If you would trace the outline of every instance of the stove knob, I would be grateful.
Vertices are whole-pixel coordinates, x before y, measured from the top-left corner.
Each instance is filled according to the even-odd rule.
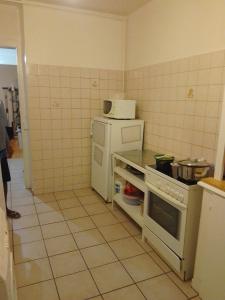
[[[173,188],[172,190],[172,192],[171,196],[176,199],[176,192]]]
[[[173,196],[174,192],[172,188],[168,186],[168,194],[171,196]]]
[[[184,195],[181,193],[179,193],[179,201],[183,203],[184,201]]]
[[[180,193],[178,192],[175,193],[175,197],[179,202]]]
[[[170,188],[168,184],[166,185],[165,186],[165,193],[169,194]]]

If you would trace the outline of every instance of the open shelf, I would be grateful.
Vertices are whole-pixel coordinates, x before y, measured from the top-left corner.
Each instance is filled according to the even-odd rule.
[[[123,168],[117,166],[117,167],[114,168],[114,172],[119,175],[132,184],[139,189],[144,192],[146,192],[147,188],[145,184],[144,180],[135,175]]]
[[[143,223],[144,223],[143,219],[143,215],[141,215],[141,205],[136,206],[127,204],[123,199],[123,195],[120,193],[113,195],[113,201],[114,201],[131,217],[142,229],[143,227]]]

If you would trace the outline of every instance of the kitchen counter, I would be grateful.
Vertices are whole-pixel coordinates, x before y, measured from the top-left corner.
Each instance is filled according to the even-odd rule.
[[[145,170],[145,166],[147,165],[151,165],[155,164],[155,160],[154,155],[158,153],[150,150],[131,150],[133,151],[116,152],[116,154],[120,156],[124,159],[132,163],[136,166],[137,166],[143,171]]]
[[[214,178],[210,177],[209,178],[205,178],[201,180],[198,184],[204,188],[205,188],[212,191],[213,192],[225,198],[225,181],[223,180],[218,180]]]

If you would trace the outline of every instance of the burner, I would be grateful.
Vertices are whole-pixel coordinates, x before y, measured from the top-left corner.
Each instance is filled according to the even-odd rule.
[[[175,179],[187,185],[196,185],[197,184],[197,180],[186,180],[182,178],[178,177],[179,178]]]

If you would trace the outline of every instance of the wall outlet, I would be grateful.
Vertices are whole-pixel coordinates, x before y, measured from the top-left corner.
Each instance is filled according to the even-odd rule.
[[[190,88],[187,93],[187,98],[193,98],[194,96],[194,89],[192,88]]]
[[[98,79],[92,79],[91,82],[91,88],[95,88],[93,89],[98,88],[99,84],[99,83]]]

